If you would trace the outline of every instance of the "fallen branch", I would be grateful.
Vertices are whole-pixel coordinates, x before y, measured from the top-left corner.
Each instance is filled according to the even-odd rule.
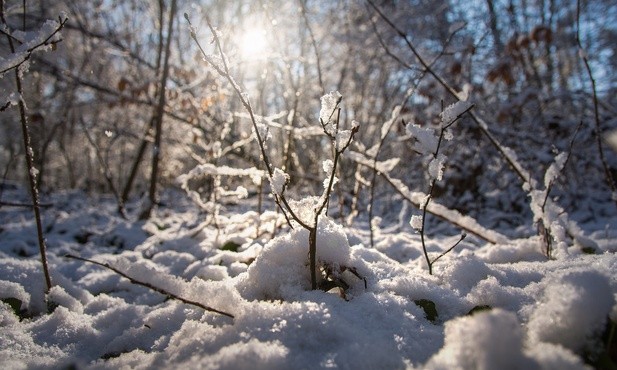
[[[114,267],[108,264],[69,254],[66,254],[65,257],[91,263],[108,269],[129,280],[132,284],[141,285],[168,297],[203,309],[207,311],[223,315],[233,319],[234,315],[213,308],[192,300],[186,299],[168,291],[150,284],[150,283],[139,281]]]
[[[506,243],[509,238],[495,231],[487,229],[479,224],[473,217],[463,215],[459,212],[448,208],[432,201],[426,208],[427,212],[455,226],[492,244]],[[412,192],[401,180],[392,178],[386,171],[382,171],[378,165],[374,165],[372,159],[367,159],[357,152],[350,152],[346,157],[361,165],[365,166],[376,171],[395,191],[416,208],[421,209],[423,202],[426,198],[427,194],[420,192]]]

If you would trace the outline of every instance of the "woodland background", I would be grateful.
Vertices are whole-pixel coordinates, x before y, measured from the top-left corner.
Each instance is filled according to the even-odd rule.
[[[343,96],[341,122],[357,121],[362,125],[350,149],[378,161],[399,157],[400,161],[390,174],[413,190],[428,190],[427,159],[415,151],[404,127],[410,122],[425,127],[436,127],[441,109],[456,100],[433,76],[439,76],[454,90],[466,95],[498,144],[510,151],[528,172],[515,171],[478,123],[466,116],[453,127],[454,139],[442,148],[448,159],[444,178],[433,191],[433,198],[443,205],[473,217],[488,228],[529,229],[533,221],[522,175],[541,180],[558,152],[573,151],[550,196],[568,212],[585,207],[592,218],[613,211],[612,195],[617,158],[603,139],[617,124],[615,117],[617,46],[617,6],[611,1],[564,2],[555,0],[415,1],[210,1],[192,2],[113,0],[107,1],[27,1],[25,14],[19,1],[3,1],[3,18],[9,29],[37,30],[46,19],[57,19],[63,11],[69,17],[51,51],[32,54],[23,73],[23,99],[26,104],[38,186],[44,193],[66,189],[81,189],[91,194],[113,194],[121,214],[128,199],[145,199],[141,217],[147,217],[160,189],[178,186],[178,177],[203,163],[240,169],[263,168],[250,120],[230,85],[203,61],[182,14],[187,12],[208,52],[218,54],[204,19],[206,14],[217,29],[233,76],[250,97],[254,112],[270,127],[268,149],[274,165],[290,174],[289,191],[299,195],[316,193],[322,186],[321,160],[330,156],[317,120],[321,95],[337,89]],[[402,208],[399,195],[371,169],[343,156],[337,170],[339,180],[329,212],[348,225],[357,217],[398,222]],[[0,171],[5,183],[25,183],[27,174],[18,110],[10,103],[15,84],[13,73],[4,73],[0,86],[4,92],[0,120]],[[262,193],[265,185],[246,176],[200,176],[186,185],[211,203],[231,202],[236,188],[242,185],[251,197]],[[430,72],[418,61],[408,41],[430,65]],[[381,129],[390,118],[396,119],[384,137]],[[9,53],[6,37],[0,39],[2,53]],[[259,45],[258,49],[247,48],[245,38]]]

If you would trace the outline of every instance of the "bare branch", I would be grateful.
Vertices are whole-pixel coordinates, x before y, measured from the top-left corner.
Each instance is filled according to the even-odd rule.
[[[127,279],[133,284],[143,286],[171,298],[203,309],[207,311],[223,315],[233,319],[234,315],[216,309],[198,302],[181,297],[173,293],[159,287],[157,287],[149,283],[138,280],[132,277],[120,270],[108,264],[85,258],[69,254],[65,254],[66,258],[74,259],[94,264],[106,268]]]
[[[595,128],[595,133],[598,152],[605,175],[605,179],[612,192],[612,198],[616,205],[617,203],[617,186],[615,183],[609,167],[605,157],[602,141],[602,133],[598,105],[598,101],[596,83],[585,51],[582,45],[580,37],[580,0],[577,0],[577,9],[576,24],[577,28],[576,35],[576,39],[579,49],[579,55],[583,61],[592,86],[594,112]]]
[[[366,0],[376,12],[404,41],[411,51],[428,73],[436,79],[446,90],[450,95],[458,100],[458,94],[441,76],[437,74],[417,50],[407,35],[399,28],[376,6],[372,0]],[[488,129],[487,123],[474,112],[470,112],[471,117],[482,133],[486,136],[502,157],[510,166],[523,182],[529,182],[531,178],[529,172],[522,168],[509,152],[492,134]]]

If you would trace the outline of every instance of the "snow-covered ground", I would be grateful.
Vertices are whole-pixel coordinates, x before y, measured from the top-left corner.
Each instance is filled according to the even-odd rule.
[[[294,369],[336,368],[351,369],[581,369],[588,362],[607,356],[608,335],[617,323],[617,229],[617,218],[581,225],[586,234],[585,246],[573,242],[556,260],[546,260],[538,237],[516,239],[495,246],[470,236],[434,265],[434,274],[429,276],[418,235],[410,228],[384,227],[375,234],[376,247],[370,249],[366,227],[345,228],[322,216],[317,238],[318,259],[332,268],[333,274],[350,286],[347,290],[311,291],[308,264],[308,231],[275,228],[285,223],[275,212],[265,212],[260,216],[246,203],[223,212],[217,226],[202,224],[207,217],[176,191],[166,193],[155,217],[146,223],[120,219],[112,199],[91,199],[78,192],[53,194],[42,200],[53,205],[42,212],[54,287],[46,298],[35,227],[29,208],[0,207],[0,303],[0,368],[115,368]],[[235,316],[231,318],[184,303],[130,282],[107,268],[66,257],[66,253],[108,264],[132,277]],[[430,237],[429,247],[433,253],[447,249],[459,239],[455,237]],[[28,203],[27,192],[7,189],[2,199]],[[340,267],[354,268],[358,275]]]

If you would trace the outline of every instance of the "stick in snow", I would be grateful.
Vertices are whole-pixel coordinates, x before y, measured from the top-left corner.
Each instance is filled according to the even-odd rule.
[[[91,263],[108,269],[127,279],[134,284],[143,286],[162,294],[173,299],[180,301],[184,303],[199,307],[207,311],[217,313],[229,317],[233,319],[234,315],[213,308],[205,305],[201,303],[183,298],[175,294],[158,287],[152,285],[148,283],[137,280],[131,277],[125,273],[112,266],[108,264],[69,254],[66,254],[65,257]]]

